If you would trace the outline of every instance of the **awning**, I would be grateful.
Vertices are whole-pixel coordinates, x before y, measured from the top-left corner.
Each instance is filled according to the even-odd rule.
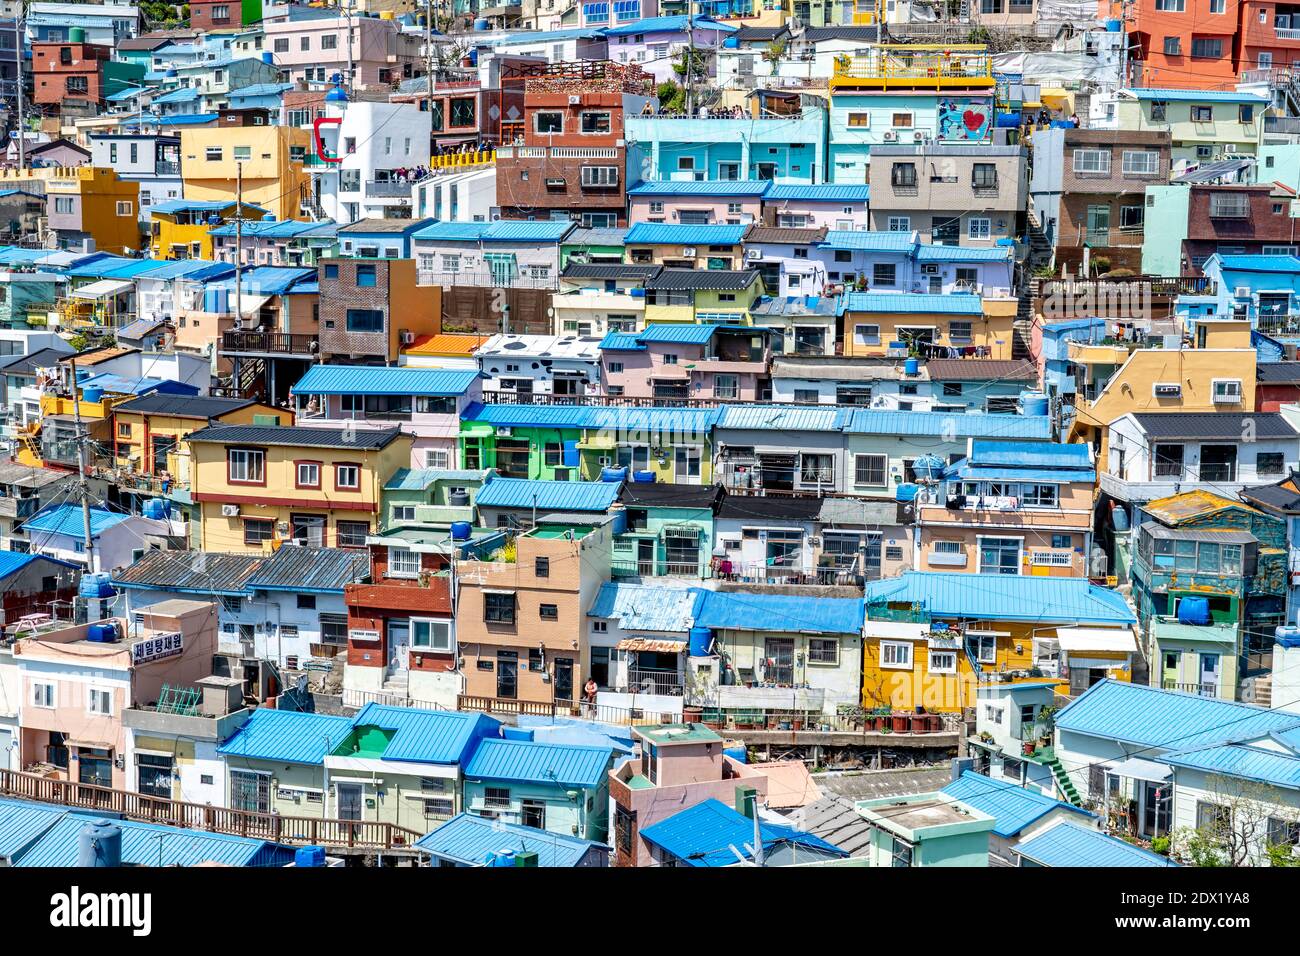
[[[238,305],[241,315],[249,315],[257,313],[272,297],[268,295],[255,295],[241,294]],[[229,303],[233,312],[235,304],[235,297],[232,290],[230,294]]]
[[[864,633],[867,638],[871,637],[888,639],[921,640],[927,639],[930,629],[928,625],[915,623],[867,620],[864,626]]]
[[[1116,765],[1106,768],[1108,773],[1127,778],[1158,783],[1168,780],[1172,774],[1172,770],[1169,766],[1155,761],[1138,758],[1129,758]]]
[[[686,641],[681,641],[661,639],[637,638],[627,638],[618,642],[616,649],[623,651],[639,651],[663,653],[682,653],[686,647]]]
[[[102,298],[128,290],[133,287],[133,283],[129,281],[105,279],[90,283],[75,290],[71,293],[73,298],[92,299]]]
[[[1136,641],[1132,631],[1127,629],[1079,628],[1058,628],[1057,633],[1059,647],[1066,652],[1083,652],[1112,651],[1132,653],[1137,651]]]
[[[77,739],[66,739],[64,745],[80,749],[89,749],[110,751],[114,750],[115,745],[110,741],[87,740]]]

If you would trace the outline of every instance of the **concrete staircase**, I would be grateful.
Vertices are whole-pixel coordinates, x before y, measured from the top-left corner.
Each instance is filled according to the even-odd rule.
[[[1081,798],[1059,759],[1054,754],[1043,762],[1051,770],[1059,792],[1065,801],[1077,807],[1082,805]]]

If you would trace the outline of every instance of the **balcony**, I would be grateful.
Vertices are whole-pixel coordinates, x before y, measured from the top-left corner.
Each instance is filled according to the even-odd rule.
[[[1149,480],[1128,481],[1108,473],[1103,473],[1099,476],[1101,489],[1119,500],[1127,502],[1146,502],[1190,491],[1207,491],[1219,495],[1235,497],[1245,485],[1240,482],[1201,481],[1191,477],[1180,478],[1157,476]]]
[[[417,285],[425,286],[464,287],[474,287],[552,291],[558,287],[558,277],[550,274],[543,276],[517,275],[503,276],[488,272],[417,270]]]
[[[238,354],[256,356],[294,356],[306,358],[312,358],[319,350],[318,338],[313,335],[290,333],[247,331],[226,331],[222,337],[221,352],[227,354]]]
[[[580,406],[584,405],[647,408],[660,407],[716,407],[723,402],[717,398],[669,398],[592,395],[556,395],[548,393],[525,393],[495,390],[483,390],[483,403]]]
[[[949,89],[991,88],[995,86],[989,54],[985,46],[972,44],[940,45],[881,44],[868,56],[841,56],[836,59],[830,85],[831,91],[864,90]]]
[[[160,176],[172,176],[179,177],[181,167],[179,161],[167,160],[158,160],[155,164],[155,175]]]
[[[677,670],[654,668],[629,667],[627,673],[628,689],[640,694],[650,694],[664,696],[682,696],[684,689],[681,677]]]
[[[824,707],[826,692],[824,688],[801,688],[770,685],[759,686],[719,685],[717,689],[717,707],[723,710],[778,710],[821,713]]]
[[[410,199],[412,192],[412,183],[372,180],[365,183],[365,195],[370,198]]]

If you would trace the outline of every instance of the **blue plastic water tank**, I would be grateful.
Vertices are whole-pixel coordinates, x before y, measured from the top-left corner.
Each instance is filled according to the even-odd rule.
[[[734,36],[730,36],[723,40],[723,47],[729,49],[735,49],[739,47],[739,42],[738,38]]]
[[[83,827],[78,836],[77,866],[82,867],[110,867],[115,868],[121,866],[121,829],[110,820],[103,819],[93,822],[89,822]]]
[[[895,493],[896,500],[902,502],[911,502],[916,496],[919,486],[914,483],[902,483],[896,486]]]
[[[295,867],[324,867],[326,854],[323,846],[310,845],[297,848],[295,852]]]
[[[906,375],[911,376],[919,374],[919,370],[920,364],[918,358],[907,358],[904,363],[904,371]]]
[[[83,574],[79,581],[78,590],[79,596],[92,599],[115,596],[116,592],[111,583],[111,575],[108,571]]]
[[[1275,643],[1279,644],[1287,648],[1300,647],[1300,627],[1289,625],[1283,625],[1275,628]]]
[[[472,535],[472,526],[470,522],[460,521],[452,523],[450,528],[451,536],[454,541],[462,541],[469,540]]]
[[[927,479],[936,480],[941,476],[945,467],[945,461],[935,454],[926,454],[915,460],[913,468],[918,475]]]
[[[713,641],[711,628],[698,626],[690,628],[688,632],[689,650],[689,656],[696,657],[704,657],[710,654]]]
[[[635,471],[633,474],[633,482],[638,483],[653,483],[656,479],[656,472],[647,470],[645,471]]]
[[[158,520],[165,519],[168,515],[168,503],[163,499],[156,498],[149,499],[145,502],[142,510],[145,517]]]
[[[103,396],[103,391],[100,387],[91,386],[83,389],[82,396],[82,401],[93,403],[97,403],[101,401]]]
[[[1048,414],[1049,405],[1048,400],[1045,396],[1035,396],[1023,399],[1024,414],[1036,416],[1044,416]]]
[[[628,469],[625,467],[604,467],[601,472],[601,481],[606,482],[620,482],[626,480]]]
[[[513,850],[505,850],[495,854],[492,864],[493,867],[513,867],[515,854]]]
[[[645,290],[641,288],[634,288],[627,291],[629,295],[634,298],[645,298]]]
[[[274,58],[272,52],[268,51],[262,51],[261,58],[263,62],[270,65],[274,65]]]
[[[1105,21],[1105,28],[1106,32],[1117,33],[1122,31],[1122,21],[1118,19],[1109,19]]]
[[[116,643],[119,639],[116,624],[112,622],[92,624],[89,626],[86,639],[90,642],[107,643]]]
[[[1181,598],[1178,605],[1177,615],[1179,623],[1193,625],[1205,625],[1210,623],[1208,597],[1190,596]]]

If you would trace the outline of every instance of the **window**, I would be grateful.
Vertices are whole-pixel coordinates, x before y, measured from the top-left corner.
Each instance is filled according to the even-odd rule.
[[[675,449],[676,478],[699,478],[701,474],[701,451],[698,447],[680,446]]]
[[[911,845],[891,835],[891,868],[910,868],[912,864],[912,849]]]
[[[911,128],[913,125],[913,114],[909,112],[900,112],[892,114],[891,122],[893,127],[898,128]]]
[[[337,49],[338,41],[337,35],[333,34],[326,34],[321,37],[321,50],[332,50]]]
[[[878,286],[893,286],[896,282],[896,264],[892,263],[873,263],[872,284]]]
[[[309,594],[298,594],[296,597],[296,605],[298,609],[305,610],[314,610],[316,607],[316,596]]]
[[[44,709],[53,709],[55,706],[55,685],[51,683],[33,683],[33,706]]]
[[[339,268],[337,264],[326,264],[324,267],[324,278],[328,280],[337,280],[339,275]]]
[[[296,467],[296,488],[320,488],[320,462],[297,462]]]
[[[541,134],[556,134],[563,133],[563,114],[559,112],[540,111],[535,114],[534,121],[534,131]]]
[[[373,309],[348,309],[346,313],[346,327],[348,332],[360,332],[379,333],[384,331],[384,314],[381,310]]]
[[[1212,382],[1214,404],[1239,404],[1242,400],[1242,384],[1240,380],[1225,380],[1217,379]]]
[[[581,186],[617,186],[619,182],[618,168],[614,166],[583,166],[581,173]]]
[[[611,130],[611,114],[607,112],[582,112],[581,117],[581,132],[585,134],[608,134]]]
[[[242,597],[235,595],[222,595],[220,599],[222,610],[227,613],[237,614],[242,612],[243,605],[243,601]]]
[[[1020,562],[1021,540],[1013,538],[1002,538],[980,537],[979,542],[979,573],[1020,574]]]
[[[808,642],[808,663],[813,664],[824,664],[835,665],[839,663],[839,643],[838,639],[810,638]]]
[[[247,160],[251,160],[251,146],[232,146],[233,157],[236,161]]]
[[[972,187],[978,190],[983,189],[988,190],[997,188],[998,182],[996,165],[991,163],[974,163],[972,174]]]
[[[229,773],[230,783],[230,809],[260,813],[268,813],[270,809],[270,774],[231,769]]]
[[[894,187],[916,187],[917,183],[916,167],[914,163],[896,162],[892,164],[891,182]]]
[[[265,484],[265,451],[258,449],[228,449],[227,453],[228,471],[228,479],[229,483],[252,484]]]
[[[880,329],[879,325],[871,324],[856,324],[854,333],[856,345],[880,345]]]
[[[283,53],[289,51],[289,40],[286,36],[285,38],[275,38],[273,47],[275,53]]]
[[[395,523],[409,523],[415,520],[415,505],[393,505],[391,509],[392,521]]]
[[[1209,11],[1212,14],[1222,14],[1225,12],[1226,4],[1226,0],[1210,0]]]
[[[172,794],[173,757],[169,755],[136,752],[138,792],[145,795],[162,798],[170,798]]]
[[[855,484],[880,486],[886,484],[887,462],[887,455],[860,454],[855,456]]]
[[[1196,805],[1196,829],[1211,834],[1223,834],[1231,829],[1232,823],[1232,815],[1231,810],[1228,806],[1197,800]]]
[[[967,343],[971,341],[973,333],[972,328],[972,322],[966,320],[949,322],[949,336],[951,341],[955,343]]]
[[[360,490],[360,469],[358,465],[348,464],[338,464],[335,470],[335,488],[341,490]]]
[[[869,113],[861,112],[850,112],[847,117],[847,126],[850,128],[865,128],[869,127]]]
[[[1211,106],[1192,106],[1190,110],[1190,119],[1194,122],[1212,122],[1213,118],[1213,111]]]
[[[87,713],[100,716],[112,716],[112,692],[106,689],[88,688],[88,694]]]
[[[509,788],[493,787],[484,787],[484,806],[489,807],[503,809],[509,809],[511,806],[511,796]]]
[[[1247,104],[1239,105],[1239,112],[1238,121],[1242,124],[1249,124],[1253,122],[1253,105]]]
[[[1053,508],[1057,506],[1058,500],[1058,486],[1054,484],[1033,484],[1027,483],[1021,486],[1021,502],[1027,507]]]
[[[974,634],[969,636],[973,638],[972,644],[976,651],[976,658],[979,663],[996,663],[997,638],[994,634]]]
[[[1223,54],[1223,45],[1221,39],[1199,38],[1194,37],[1192,43],[1191,54],[1193,58],[1212,59],[1220,59]],[[1194,107],[1193,112],[1198,109]]]
[[[986,217],[972,217],[968,219],[968,238],[972,240],[987,240],[991,238],[991,219]]]
[[[1111,155],[1109,150],[1097,149],[1076,149],[1073,153],[1073,169],[1076,174],[1099,174],[1106,175],[1110,174]]]
[[[1156,175],[1159,171],[1159,152],[1149,150],[1125,150],[1122,155],[1122,171],[1124,175]]]
[[[263,543],[272,540],[274,533],[274,522],[270,519],[245,519],[243,526],[244,545],[260,548]]]
[[[1166,56],[1180,56],[1182,52],[1181,49],[1181,37],[1175,36],[1166,36],[1163,41],[1163,51]]]
[[[366,540],[370,532],[370,527],[368,523],[363,521],[351,521],[339,520],[336,525],[337,541],[338,546],[344,548],[360,548],[366,546]]]
[[[1231,192],[1211,193],[1209,212],[1210,218],[1235,218],[1244,219],[1249,217],[1249,198],[1245,193]]]
[[[888,219],[887,231],[894,232],[909,232],[911,228],[910,225],[910,217],[906,216],[890,216]]]
[[[1145,209],[1144,205],[1128,205],[1120,207],[1120,229],[1125,230],[1134,230],[1143,228],[1144,224]]]
[[[205,150],[205,159],[208,161],[214,161],[218,162],[222,160],[223,151],[221,146],[208,146]]]
[[[74,211],[74,201],[73,197],[68,197],[56,196],[54,199],[54,213],[64,215],[71,215]]]
[[[1256,454],[1256,470],[1258,475],[1281,475],[1284,470],[1284,454],[1280,452],[1261,452]]]
[[[360,288],[372,288],[376,286],[377,282],[376,266],[372,265],[358,265],[356,269],[356,286]]]
[[[388,576],[396,578],[412,578],[417,577],[421,568],[421,559],[418,553],[403,547],[388,547]]]
[[[548,621],[558,621],[558,606],[554,604],[539,604],[539,615],[540,619]]]
[[[134,203],[131,201],[116,201],[116,214],[120,217],[130,217],[134,216]]]
[[[450,653],[454,650],[451,632],[451,622],[445,620],[411,619],[411,648],[438,653]]]
[[[956,674],[956,653],[952,651],[930,649],[929,654],[929,673]]]
[[[910,642],[880,641],[880,661],[882,667],[893,669],[911,669],[913,665],[912,660],[912,646]]]
[[[513,625],[515,623],[516,609],[515,594],[511,592],[484,592],[484,620],[488,623]]]

